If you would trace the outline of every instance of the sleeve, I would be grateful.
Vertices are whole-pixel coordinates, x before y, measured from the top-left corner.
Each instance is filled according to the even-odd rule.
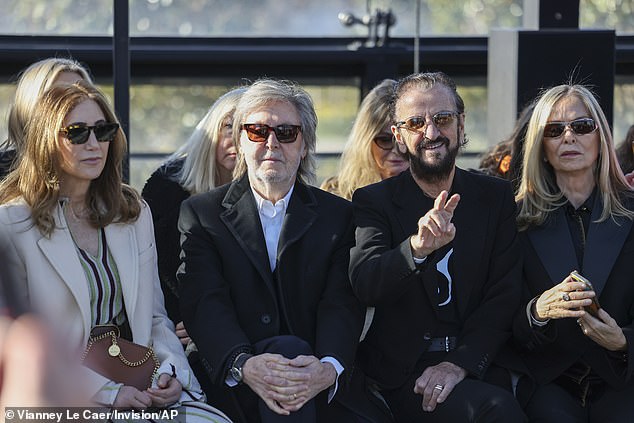
[[[389,303],[403,295],[412,283],[419,283],[421,272],[432,259],[433,253],[421,264],[415,264],[408,237],[394,247],[391,246],[393,235],[390,223],[389,211],[383,208],[380,199],[372,195],[364,188],[357,190],[353,196],[354,216],[356,228],[356,244],[351,250],[349,272],[354,292],[365,306],[377,306],[383,303]]]
[[[253,353],[250,341],[240,326],[231,298],[229,285],[222,275],[222,266],[219,251],[220,247],[201,223],[197,212],[189,199],[182,203],[179,221],[179,228],[181,232],[182,264],[178,272],[181,306],[184,321],[189,334],[195,342],[200,353],[207,363],[206,367],[212,381],[216,385],[223,384],[228,369],[236,356],[241,352]]]
[[[164,305],[164,300],[158,277],[156,251],[154,245],[154,237],[151,219],[151,213],[147,204],[143,202],[141,215],[136,223],[138,227],[139,241],[140,248],[144,250],[149,248],[152,256],[148,267],[140,262],[139,283],[152,283],[153,299],[151,337],[153,347],[160,362],[160,366],[156,374],[157,376],[163,373],[172,374],[174,369],[176,376],[183,388],[202,396],[202,391],[185,356],[184,351],[175,333],[174,323],[167,317]]]
[[[510,185],[505,184],[503,188],[496,190],[490,198],[499,200],[496,219],[489,223],[493,237],[492,249],[488,259],[485,279],[481,287],[480,301],[466,319],[459,337],[457,348],[448,354],[447,360],[463,368],[475,377],[482,378],[497,354],[501,350],[512,335],[512,321],[520,307],[521,293],[521,279],[522,257],[518,240],[515,220],[516,210]]]
[[[352,214],[351,208],[349,207],[341,211],[347,213],[348,217],[338,243],[334,247],[327,276],[325,287],[318,305],[317,314],[317,332],[315,354],[319,359],[329,356],[337,360],[346,369],[350,369],[345,373],[346,381],[351,376],[356,350],[363,326],[365,310],[353,293],[348,275],[349,255],[354,241],[353,237]]]

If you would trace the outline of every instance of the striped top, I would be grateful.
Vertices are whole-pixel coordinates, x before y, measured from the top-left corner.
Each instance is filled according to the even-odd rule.
[[[99,231],[98,244],[98,253],[96,257],[85,251],[75,244],[81,264],[86,276],[90,295],[92,326],[111,323],[121,325],[126,322],[125,308],[123,300],[123,292],[120,279],[116,265],[108,248],[105,235],[105,231],[102,227]]]

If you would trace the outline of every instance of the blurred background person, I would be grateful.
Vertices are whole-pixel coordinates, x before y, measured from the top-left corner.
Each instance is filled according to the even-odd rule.
[[[534,107],[534,101],[523,109],[509,137],[492,147],[482,158],[480,164],[480,170],[487,174],[500,177],[511,181],[514,192],[517,192],[521,177],[522,169],[523,147],[529,120],[532,114]]]
[[[546,91],[538,101],[529,123],[525,145],[522,180],[517,198],[519,212],[517,220],[524,252],[524,301],[515,320],[514,333],[533,380],[522,378],[518,390],[520,401],[527,402],[526,412],[532,422],[634,422],[634,385],[631,380],[634,339],[634,288],[631,263],[634,257],[633,202],[632,194],[617,161],[609,125],[596,99],[587,88],[577,85],[560,85]],[[571,278],[572,270],[577,270],[593,284],[593,289]],[[601,308],[595,316],[586,310],[594,298],[598,298]]]
[[[624,140],[617,149],[617,157],[622,170],[626,174],[630,173],[634,171],[634,125],[631,125]]]
[[[390,127],[392,123],[389,114],[389,107],[396,81],[389,79],[385,79],[368,93],[361,104],[341,157],[337,176],[329,178],[322,184],[321,188],[338,195],[349,200],[356,189],[399,174],[409,167],[409,163],[405,157],[399,153],[396,147]]]
[[[75,60],[64,58],[47,58],[32,64],[22,72],[17,82],[13,103],[9,106],[8,123],[8,137],[0,146],[0,179],[4,178],[12,168],[18,154],[22,150],[26,123],[42,95],[47,90],[52,86],[59,83],[71,83],[82,79],[89,83],[93,83],[87,69]]]
[[[182,344],[187,345],[189,338],[183,325],[178,303],[176,272],[180,264],[180,233],[177,227],[179,212],[181,203],[192,195],[208,191],[213,188],[231,182],[236,160],[236,151],[232,139],[232,124],[234,110],[245,88],[236,88],[218,98],[198,124],[188,140],[161,165],[148,179],[142,191],[142,195],[152,211],[158,258],[159,275],[168,315],[172,321],[176,323],[176,331]]]
[[[126,150],[126,140],[112,109],[102,92],[83,81],[70,85],[57,85],[48,90],[38,102],[26,127],[24,147],[16,167],[0,186],[0,245],[7,247],[4,264],[13,276],[19,294],[55,328],[65,328],[59,335],[68,347],[80,351],[85,349],[92,329],[98,325],[113,324],[118,327],[122,337],[141,345],[152,346],[160,363],[150,388],[143,391],[118,383],[84,366],[88,386],[85,391],[95,403],[126,409],[164,408],[173,406],[188,420],[226,422],[222,414],[203,403],[204,397],[175,334],[173,324],[166,316],[156,268],[156,252],[149,208],[135,191],[121,181],[122,160]]]

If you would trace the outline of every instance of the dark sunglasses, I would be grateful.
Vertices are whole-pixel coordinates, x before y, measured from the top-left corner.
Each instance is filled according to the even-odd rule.
[[[569,127],[577,135],[583,135],[588,134],[597,129],[597,125],[593,118],[581,118],[568,122],[550,122],[545,125],[544,130],[544,137],[553,138],[560,137],[565,131],[566,127]]]
[[[380,149],[388,151],[393,149],[394,145],[394,138],[392,135],[380,134],[373,138],[373,141]]]
[[[72,144],[85,144],[89,138],[91,131],[93,131],[98,142],[109,142],[113,140],[119,128],[119,123],[101,123],[93,126],[89,126],[84,123],[74,123],[60,130],[70,142]]]
[[[411,132],[420,133],[424,132],[426,130],[427,126],[426,120],[424,116],[413,116],[403,121],[397,122],[395,126],[400,129],[403,128]],[[433,115],[431,120],[438,129],[444,129],[450,126],[454,121],[455,117],[459,115],[459,112],[446,111],[442,111]]]
[[[253,142],[266,142],[271,131],[274,132],[278,142],[283,143],[293,143],[301,130],[301,126],[286,124],[273,127],[265,124],[243,124],[242,129],[246,131],[248,139]]]

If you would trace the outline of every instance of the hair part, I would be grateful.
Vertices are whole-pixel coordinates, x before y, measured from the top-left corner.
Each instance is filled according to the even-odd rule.
[[[264,78],[256,81],[245,90],[234,112],[233,140],[237,150],[237,160],[233,175],[235,180],[247,173],[247,166],[244,154],[240,147],[241,125],[248,122],[244,121],[247,116],[271,104],[279,102],[291,104],[299,114],[302,138],[306,149],[305,157],[301,159],[297,173],[297,180],[306,184],[312,183],[315,178],[316,161],[315,157],[317,116],[311,96],[297,83],[290,81]]]
[[[208,191],[220,184],[220,172],[217,162],[216,151],[221,138],[225,122],[229,119],[233,122],[233,115],[237,104],[242,94],[246,91],[245,86],[231,90],[220,97],[213,103],[205,115],[198,124],[186,142],[165,161],[170,162],[183,159],[183,165],[175,180],[179,184],[192,195]]]
[[[394,89],[396,85],[396,81],[392,79],[385,79],[372,89],[362,101],[351,131],[349,135],[339,162],[339,170],[336,183],[336,193],[347,199],[351,199],[354,191],[358,188],[380,181],[381,177],[378,167],[372,153],[372,147],[373,139],[392,123],[390,111],[390,103],[394,94]]]
[[[454,100],[456,111],[462,115],[465,111],[464,101],[457,91],[457,87],[455,81],[446,74],[442,72],[425,72],[423,73],[414,73],[399,80],[396,85],[394,91],[394,95],[390,104],[390,111],[393,121],[397,121],[397,109],[400,101],[408,90],[413,89],[422,89],[427,90],[439,85],[443,86],[449,90]]]
[[[118,122],[114,113],[105,95],[97,88],[83,81],[73,84],[56,85],[43,95],[26,126],[24,150],[19,159],[17,166],[0,185],[0,204],[21,198],[31,207],[31,220],[45,236],[50,236],[55,228],[54,214],[60,200],[61,158],[59,143],[67,141],[60,133],[67,115],[77,106],[85,101],[94,101],[100,108],[107,122]],[[101,228],[113,222],[127,223],[136,220],[140,213],[140,198],[134,189],[122,183],[122,161],[126,153],[126,138],[120,127],[110,144],[103,172],[90,183],[86,200],[89,211],[89,221],[94,227]]]
[[[47,58],[34,63],[21,72],[17,82],[13,103],[9,106],[8,131],[8,137],[1,146],[2,149],[14,149],[20,152],[24,143],[26,123],[33,112],[40,98],[53,85],[60,74],[64,72],[76,73],[85,81],[92,84],[92,80],[87,70],[78,62],[69,58]]]
[[[520,204],[517,220],[519,229],[523,230],[544,224],[551,212],[566,203],[566,199],[557,184],[555,172],[550,164],[544,160],[545,156],[543,147],[544,129],[555,105],[564,98],[575,97],[582,101],[590,115],[597,123],[600,141],[599,153],[594,178],[603,206],[602,213],[598,221],[603,221],[612,216],[622,216],[630,219],[634,218],[634,213],[626,208],[622,201],[623,195],[630,195],[631,190],[618,164],[609,125],[601,108],[592,92],[586,86],[565,84],[553,87],[545,91],[538,99],[529,123],[525,140],[522,176],[516,199]]]

